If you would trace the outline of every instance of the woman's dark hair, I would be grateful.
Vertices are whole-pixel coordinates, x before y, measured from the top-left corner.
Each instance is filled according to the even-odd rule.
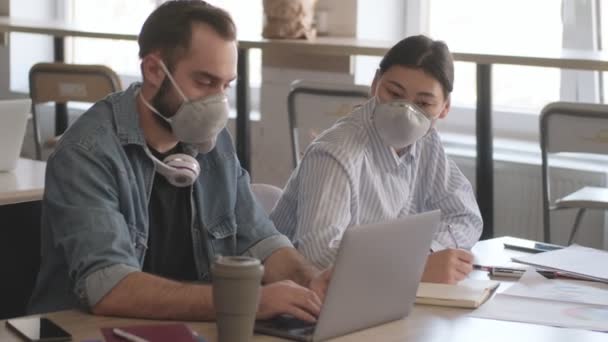
[[[380,74],[384,73],[392,66],[397,65],[422,69],[426,73],[440,82],[446,97],[451,93],[453,89],[454,73],[453,58],[445,42],[433,40],[423,35],[417,35],[405,38],[392,47],[385,55],[380,63],[379,70]]]
[[[139,50],[139,57],[142,58],[158,49],[169,68],[189,50],[192,36],[192,25],[198,23],[207,24],[225,40],[232,41],[236,39],[236,27],[230,15],[222,9],[211,5],[202,0],[172,0],[164,3],[154,10],[145,21],[138,38]]]

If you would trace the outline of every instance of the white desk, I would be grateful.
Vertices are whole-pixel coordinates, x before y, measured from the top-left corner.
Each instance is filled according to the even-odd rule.
[[[580,341],[591,342],[608,341],[608,334],[583,330],[559,328],[530,324],[472,318],[467,316],[470,310],[464,309],[416,305],[408,318],[347,335],[333,340],[337,342],[376,341],[381,342],[404,341],[427,342],[444,342],[453,341],[474,342],[478,341],[507,342],[565,342]],[[46,315],[71,332],[75,341],[101,339],[100,327],[141,324],[152,324],[150,320],[137,320],[94,316],[76,311],[62,311]],[[523,254],[519,252],[504,251],[502,246],[503,238],[481,241],[474,249],[479,262],[502,264],[507,263],[510,255]],[[217,341],[216,325],[211,322],[185,322],[209,341]],[[21,341],[14,334],[6,329],[3,322],[0,322],[0,341],[13,342]],[[260,335],[256,335],[252,341],[282,341],[279,339]],[[369,291],[382,291],[382,283],[378,287]],[[509,285],[503,283],[503,288]]]
[[[27,159],[19,159],[15,170],[8,172],[0,172],[0,205],[14,204],[24,202],[37,201],[41,200],[44,190],[44,185],[46,162]]]

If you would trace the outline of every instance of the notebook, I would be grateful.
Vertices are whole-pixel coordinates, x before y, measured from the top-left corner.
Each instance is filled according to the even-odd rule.
[[[477,308],[487,300],[499,286],[499,282],[490,280],[467,279],[467,278],[455,285],[431,283],[427,283],[421,282],[417,291],[415,303],[422,304],[466,308]]]
[[[169,324],[161,324],[143,325],[119,327],[122,330],[135,335],[150,342],[162,342],[166,341],[179,342],[205,342],[205,339],[197,335],[188,327],[182,323],[171,323]],[[107,327],[101,329],[103,335],[106,342],[125,342],[125,339],[115,335],[112,331],[113,328]]]

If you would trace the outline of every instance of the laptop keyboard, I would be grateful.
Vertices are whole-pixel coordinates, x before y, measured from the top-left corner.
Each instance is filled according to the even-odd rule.
[[[280,315],[272,319],[273,326],[281,330],[297,331],[300,334],[306,334],[308,333],[312,334],[314,331],[315,323],[305,322],[307,321],[300,320],[291,316],[284,315]]]

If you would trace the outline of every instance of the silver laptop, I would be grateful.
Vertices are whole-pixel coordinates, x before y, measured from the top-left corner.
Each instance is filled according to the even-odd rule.
[[[274,319],[256,322],[255,332],[300,341],[321,341],[406,317],[410,312],[413,305],[433,236],[438,229],[440,220],[440,211],[437,210],[382,223],[363,225],[347,229],[343,236],[334,266],[334,270],[320,315],[315,325],[286,316],[281,316]]]
[[[24,138],[28,116],[31,110],[31,99],[20,99],[18,100],[0,100],[0,172],[12,171],[16,166],[21,150],[22,145]]]

